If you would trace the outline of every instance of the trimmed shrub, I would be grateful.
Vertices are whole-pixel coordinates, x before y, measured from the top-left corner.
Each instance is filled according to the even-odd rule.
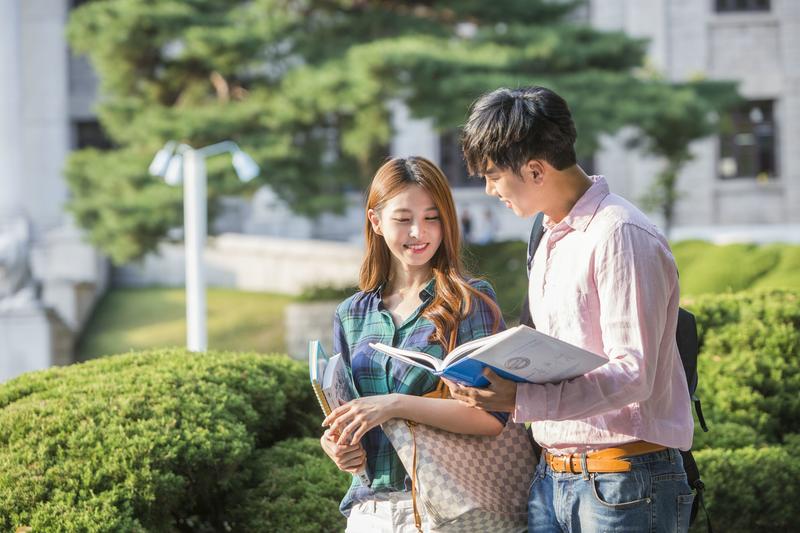
[[[715,531],[730,533],[771,533],[777,531],[799,531],[796,503],[800,497],[800,459],[797,454],[800,449],[783,446],[760,448],[747,447],[736,450],[708,449],[695,452],[695,457],[707,487],[705,501]],[[692,529],[693,533],[705,531],[705,519],[701,511]]]
[[[318,439],[305,438],[284,441],[267,450],[260,450],[252,464],[257,484],[242,492],[242,501],[232,509],[230,516],[234,531],[262,531],[268,523],[270,531],[284,531],[296,533],[309,533],[343,531],[347,522],[338,510],[339,502],[349,487],[352,476],[340,471],[322,450]]]
[[[699,326],[701,349],[698,362],[700,380],[699,395],[702,399],[706,416],[712,424],[729,423],[750,428],[766,443],[782,444],[784,434],[800,432],[800,294],[788,291],[770,291],[701,297],[690,303],[689,308],[696,314]],[[715,447],[713,435],[703,435],[701,443]],[[748,443],[753,443],[752,438],[747,438]]]
[[[319,435],[320,410],[307,383],[307,367],[282,356],[223,353],[191,354],[177,348],[98,359],[87,363],[28,374],[0,386],[0,531],[29,526],[42,531],[221,531],[229,527],[228,507],[242,500],[241,492],[272,475],[261,467],[261,451],[286,438]]]

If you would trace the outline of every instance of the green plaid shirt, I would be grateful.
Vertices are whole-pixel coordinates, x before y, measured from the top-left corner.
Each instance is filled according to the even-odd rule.
[[[440,380],[430,372],[395,360],[370,348],[368,344],[378,342],[398,347],[422,351],[442,360],[445,351],[440,344],[431,344],[428,339],[434,331],[434,324],[420,315],[434,297],[434,282],[432,279],[419,295],[423,303],[397,328],[382,302],[381,290],[357,293],[339,305],[334,316],[334,353],[341,353],[351,369],[356,387],[361,396],[398,393],[420,396],[434,390]],[[367,472],[372,482],[371,487],[363,487],[355,476],[339,508],[346,516],[354,503],[376,499],[375,493],[410,490],[410,479],[390,442],[378,426],[368,432],[361,441],[367,455]],[[490,335],[494,321],[491,311],[484,302],[476,298],[469,316],[459,324],[457,344]],[[472,280],[471,286],[496,299],[494,291],[489,283],[481,280]],[[508,414],[492,413],[505,424]],[[501,318],[500,329],[506,329]]]

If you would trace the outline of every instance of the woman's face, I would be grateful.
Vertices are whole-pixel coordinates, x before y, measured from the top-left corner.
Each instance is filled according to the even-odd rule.
[[[390,199],[380,211],[369,210],[368,215],[374,231],[383,237],[393,257],[394,263],[403,268],[412,269],[427,266],[442,243],[442,227],[439,212],[428,192],[418,185],[410,185]]]

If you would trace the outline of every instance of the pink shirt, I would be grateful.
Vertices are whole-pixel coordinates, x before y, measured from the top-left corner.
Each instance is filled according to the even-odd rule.
[[[644,214],[624,199],[610,193],[605,178],[595,175],[593,184],[560,223],[554,224],[545,216],[545,233],[536,252],[530,276],[529,291],[532,319],[540,331],[608,358],[608,363],[578,378],[555,384],[518,384],[514,421],[532,421],[533,436],[544,447],[555,453],[581,452],[641,440],[686,450],[692,445],[693,427],[687,383],[675,339],[679,302],[677,268],[666,240]]]

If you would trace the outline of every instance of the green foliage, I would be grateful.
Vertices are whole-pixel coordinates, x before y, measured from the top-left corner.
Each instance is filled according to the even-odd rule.
[[[101,96],[97,110],[101,123],[117,147],[110,151],[82,150],[70,157],[65,173],[72,193],[69,208],[94,243],[119,263],[143,256],[181,217],[180,193],[146,174],[150,159],[166,140],[173,139],[199,147],[230,137],[252,154],[264,170],[258,183],[268,183],[298,212],[312,214],[342,206],[342,191],[363,187],[385,155],[391,137],[389,101],[397,99],[407,102],[416,116],[433,116],[439,129],[452,129],[462,124],[469,104],[481,93],[500,86],[547,85],[562,93],[571,105],[579,129],[578,152],[584,156],[596,151],[599,134],[613,131],[667,106],[661,81],[637,77],[635,70],[642,65],[646,43],[617,32],[604,32],[569,22],[572,10],[582,2],[542,0],[411,2],[364,0],[309,1],[263,0],[224,2],[209,0],[94,0],[72,11],[68,28],[69,43],[76,52],[88,54],[101,80]],[[220,194],[242,190],[224,157],[209,160],[209,194],[212,211]]]
[[[519,241],[509,241],[491,243],[482,245],[472,244],[465,250],[465,264],[472,273],[488,280],[494,287],[500,307],[507,323],[517,323],[524,297],[527,292],[526,255],[526,243]]]
[[[242,501],[231,510],[231,521],[236,531],[259,531],[267,529],[271,531],[288,531],[299,533],[310,533],[343,531],[346,521],[339,511],[338,504],[351,483],[351,476],[340,471],[322,450],[318,439],[307,438],[282,442],[269,449],[259,451],[253,465],[258,483],[242,492]]]
[[[699,385],[698,394],[702,399],[706,417],[710,421],[735,424],[752,428],[766,442],[780,444],[785,434],[800,433],[800,309],[798,292],[770,291],[725,295],[707,296],[694,300],[689,307],[696,315],[699,325],[701,352],[698,358]]]
[[[649,154],[666,159],[664,166],[641,201],[646,209],[657,209],[664,217],[665,233],[669,236],[674,216],[674,207],[683,193],[677,189],[678,175],[684,165],[693,159],[689,144],[717,132],[720,127],[720,115],[740,101],[734,83],[714,81],[695,81],[681,84],[651,83],[644,90],[650,93],[650,100],[658,104],[634,109],[635,123],[640,135],[632,140],[631,145],[643,145]]]
[[[723,449],[706,449],[695,452],[695,457],[707,488],[705,495],[706,506],[711,517],[714,530],[729,533],[771,533],[777,531],[798,531],[796,503],[800,497],[800,460],[797,455],[800,448],[772,446],[763,448],[747,447],[735,450]],[[702,509],[691,531],[696,532],[706,531]]]
[[[242,500],[242,491],[272,476],[263,468],[261,451],[288,437],[309,436],[319,433],[318,406],[308,385],[306,367],[284,357],[226,353],[190,354],[180,350],[160,350],[100,359],[86,363],[24,375],[0,386],[0,530],[6,531],[27,525],[43,531],[176,531],[180,530],[215,531],[224,530],[229,507]]]

